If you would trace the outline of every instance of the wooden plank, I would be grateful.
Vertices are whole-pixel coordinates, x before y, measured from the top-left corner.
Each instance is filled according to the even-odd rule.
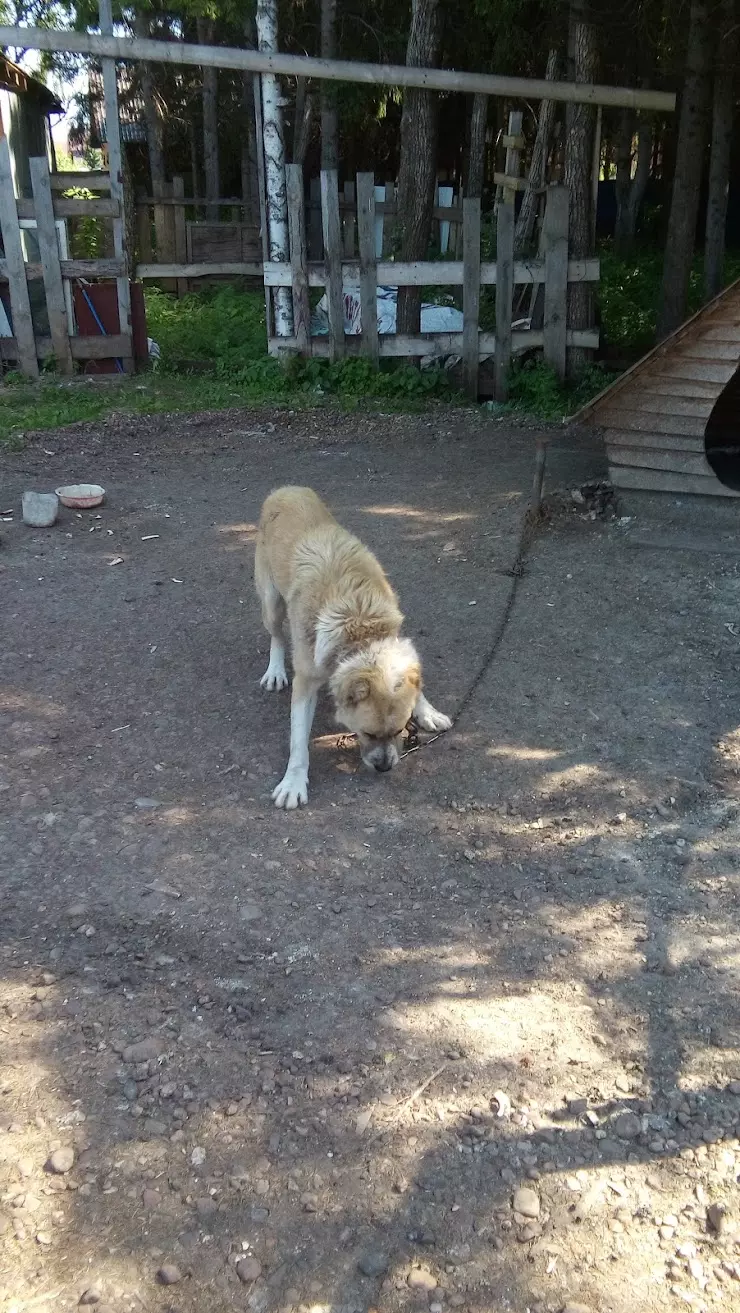
[[[294,338],[302,355],[310,355],[310,308],[308,284],[304,189],[302,165],[289,163],[286,167],[286,181],[293,308]]]
[[[623,405],[628,407],[630,411],[663,416],[690,416],[707,421],[715,403],[715,397],[687,399],[670,394],[666,395],[657,395],[653,392],[648,392],[643,389],[623,397]],[[604,413],[621,413],[623,407],[616,403],[613,408],[604,407]]]
[[[615,487],[636,490],[671,492],[686,495],[705,495],[737,498],[740,494],[720,483],[713,474],[709,477],[615,465],[610,467],[610,480]]]
[[[714,402],[720,394],[721,388],[718,384],[694,380],[686,380],[678,378],[666,378],[656,377],[649,380],[651,395],[658,397],[692,398],[698,401],[705,400]]]
[[[117,334],[106,336],[74,336],[70,338],[70,345],[72,354],[75,359],[93,359],[124,358],[126,351],[130,349],[130,337],[126,334]]]
[[[101,217],[114,217],[120,214],[120,203],[110,198],[71,198],[54,195],[54,213],[57,218],[94,216]],[[35,203],[32,199],[22,198],[17,201],[18,217],[22,219],[32,219],[36,217]]]
[[[473,401],[477,401],[478,393],[479,358],[480,259],[481,217],[480,198],[465,198],[463,205],[463,265],[464,271],[463,294],[463,389]]]
[[[463,261],[426,261],[422,262],[378,261],[376,266],[379,286],[463,286]],[[514,284],[526,285],[544,282],[545,260],[530,260],[514,262]],[[571,260],[568,264],[568,282],[599,281],[599,260]],[[292,285],[289,265],[267,260],[264,269],[264,276],[268,287],[287,286]],[[309,287],[322,287],[326,285],[326,270],[323,262],[308,262]],[[345,284],[357,283],[359,279],[359,265],[356,261],[345,259],[342,263],[343,280]],[[496,285],[496,264],[484,261],[481,265],[481,285],[492,286]]]
[[[143,263],[136,266],[136,277],[141,280],[148,280],[164,278],[194,278],[224,276],[238,276],[254,278],[262,278],[263,264],[243,262],[226,263],[192,263],[174,264]]]
[[[601,422],[608,427],[646,433],[672,433],[699,437],[703,436],[706,426],[706,419],[684,416],[664,416],[660,414],[628,409],[622,405],[611,408],[603,408],[600,413]]]
[[[309,207],[306,226],[306,236],[309,255],[312,260],[319,260],[322,256],[322,230],[321,189],[320,178],[316,177],[310,180],[309,187]]]
[[[69,330],[60,262],[59,241],[55,223],[48,161],[46,156],[30,157],[29,164],[31,181],[36,211],[36,235],[38,240],[50,333],[54,347],[57,367],[63,375],[72,375],[74,369],[69,340]]]
[[[565,378],[567,355],[567,290],[568,280],[569,192],[567,187],[560,185],[548,186],[542,233],[545,269],[544,278],[544,315],[543,324],[544,344],[543,349],[545,361],[554,369],[561,380]]]
[[[513,265],[514,233],[514,204],[504,202],[499,205],[497,220],[497,255],[495,317],[496,327],[496,339],[494,369],[494,394],[497,401],[505,401],[508,396],[508,377],[511,363],[512,347]]]
[[[736,364],[740,358],[740,346],[736,343],[712,341],[707,341],[702,338],[685,345],[683,349],[676,353],[676,359],[685,360],[706,360],[716,362],[731,361]]]
[[[330,353],[331,359],[337,359],[343,356],[345,343],[342,271],[342,236],[340,219],[337,170],[322,170],[320,177],[323,243],[325,254],[325,270],[328,312]]]
[[[374,174],[367,172],[357,173],[357,198],[358,236],[360,263],[359,276],[360,287],[363,354],[377,365],[379,354],[377,311],[377,274],[375,248],[375,207]]]
[[[64,172],[53,172],[50,176],[50,183],[52,191],[57,192],[79,189],[94,191],[110,191],[110,173],[106,171],[75,171],[71,170]]]
[[[115,277],[122,269],[122,262],[114,259],[101,259],[99,260],[60,260],[61,273],[63,278],[106,278]],[[41,279],[43,275],[42,265],[38,261],[25,264],[26,277],[28,280]],[[7,263],[4,259],[0,259],[0,280],[7,280]]]
[[[13,330],[17,341],[20,370],[28,377],[37,378],[39,373],[30,304],[12,176],[11,162],[7,137],[1,136],[0,141],[0,232],[2,236],[8,280]]]
[[[740,344],[740,320],[733,318],[731,321],[719,324],[715,327],[711,327],[706,330],[702,336],[703,341],[725,342],[736,343]],[[737,313],[733,309],[733,316]]]
[[[660,362],[660,368],[656,372],[655,377],[664,379],[677,378],[686,381],[693,380],[718,383],[724,386],[733,376],[736,371],[734,365],[730,364],[705,362],[678,358],[674,359],[666,358]]]
[[[115,257],[124,261],[125,273],[116,279],[119,324],[120,333],[127,341],[127,345],[120,354],[124,370],[133,373],[134,367],[128,254],[126,250],[126,229],[124,208],[123,161],[120,131],[116,66],[114,58],[103,58],[102,63],[106,133],[110,179],[111,204],[118,204],[117,214],[113,218],[113,240]],[[102,35],[113,36],[112,0],[99,0],[99,22]]]
[[[379,340],[379,357],[393,358],[462,355],[463,332],[452,333],[432,333],[410,336],[395,334],[383,334]],[[512,348],[515,353],[534,349],[543,346],[542,332],[532,330],[520,331],[512,332]],[[568,346],[582,346],[594,349],[599,345],[598,330],[568,330]],[[495,333],[479,333],[479,354],[481,359],[493,357],[495,349]],[[271,354],[297,350],[297,344],[294,338],[272,338],[267,342]],[[312,355],[328,358],[330,353],[328,335],[312,337]],[[360,334],[345,337],[345,353],[353,357],[362,354],[362,340]]]
[[[703,452],[685,452],[647,447],[627,447],[609,446],[607,454],[610,465],[625,465],[634,468],[645,468],[671,471],[684,474],[694,474],[703,475],[711,471]]]
[[[608,451],[611,446],[638,449],[648,446],[656,449],[695,452],[704,452],[705,448],[704,438],[700,437],[668,434],[642,433],[616,428],[604,431],[604,442]]]
[[[343,244],[343,251],[346,259],[355,259],[357,254],[356,241],[356,204],[355,185],[354,181],[346,181],[344,185],[343,196],[340,200],[340,216],[342,220]]]
[[[173,200],[181,202],[174,210],[174,248],[175,263],[183,264],[187,262],[187,233],[186,229],[184,179],[180,176],[172,176],[172,188]],[[180,299],[189,292],[187,278],[179,277],[177,281],[177,294]]]
[[[239,47],[225,47],[166,41],[137,37],[116,37],[101,23],[101,35],[75,31],[4,25],[0,27],[0,45],[42,50],[69,51],[123,60],[140,59],[168,64],[237,69],[253,73],[270,73],[279,77],[313,78],[360,84],[484,94],[522,100],[548,99],[558,102],[644,109],[673,113],[676,101],[675,95],[668,92],[584,83],[553,81],[487,73],[475,73],[410,65],[393,65],[265,52]]]

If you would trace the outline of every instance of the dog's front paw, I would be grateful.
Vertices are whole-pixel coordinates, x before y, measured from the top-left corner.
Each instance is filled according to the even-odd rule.
[[[287,674],[284,667],[275,667],[269,666],[267,670],[260,680],[260,685],[263,689],[280,691],[287,687],[289,682]]]
[[[453,723],[452,719],[444,713],[438,711],[429,705],[423,712],[415,711],[414,718],[420,729],[426,732],[432,732],[441,733],[450,729]]]
[[[296,809],[302,805],[306,806],[308,799],[308,776],[306,772],[289,770],[273,791],[272,797],[276,807],[288,810]]]

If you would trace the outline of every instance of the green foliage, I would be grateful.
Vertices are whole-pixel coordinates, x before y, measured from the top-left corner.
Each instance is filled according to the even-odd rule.
[[[662,277],[662,252],[641,248],[628,257],[617,256],[609,242],[600,250],[601,274],[598,296],[604,340],[612,347],[620,347],[637,355],[653,346]],[[691,275],[689,297],[689,314],[697,311],[703,303],[703,257],[699,253],[695,259]],[[740,276],[740,252],[731,252],[726,259],[724,280],[727,285]]]
[[[552,367],[539,360],[531,359],[513,366],[510,377],[509,404],[511,409],[545,421],[556,421],[574,413],[607,386],[612,376],[597,366],[591,366],[573,383],[561,383]]]

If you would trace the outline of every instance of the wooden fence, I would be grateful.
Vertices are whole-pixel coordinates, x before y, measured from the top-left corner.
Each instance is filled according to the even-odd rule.
[[[76,363],[103,358],[120,360],[123,371],[133,370],[133,352],[129,302],[125,297],[121,307],[121,283],[128,290],[125,259],[121,253],[112,258],[88,260],[63,259],[60,255],[58,220],[95,215],[112,221],[114,227],[121,219],[121,201],[112,192],[110,174],[51,173],[45,156],[30,159],[33,198],[15,198],[7,138],[0,138],[0,228],[5,256],[0,261],[0,282],[7,285],[13,336],[0,336],[0,360],[13,363],[27,378],[39,377],[39,361],[53,354],[59,372],[71,375]],[[118,285],[120,333],[111,335],[80,335],[75,331],[70,284],[78,280],[115,279]],[[28,282],[42,281],[49,334],[35,332]],[[30,228],[38,244],[39,261],[26,261],[23,236]],[[63,195],[66,190],[92,188],[111,191],[109,196],[88,199]]]
[[[505,400],[512,356],[537,347],[561,377],[565,375],[567,347],[598,347],[598,330],[571,331],[567,325],[567,291],[569,283],[599,280],[599,262],[595,259],[568,261],[568,191],[560,185],[547,188],[540,258],[514,261],[514,189],[507,186],[497,214],[496,261],[481,260],[481,215],[479,199],[463,201],[463,260],[407,262],[377,259],[375,180],[370,172],[356,175],[358,260],[345,259],[337,175],[333,170],[321,174],[323,261],[307,260],[304,188],[300,166],[287,166],[291,248],[290,264],[266,261],[264,265],[265,288],[292,287],[295,332],[291,338],[269,336],[269,351],[274,354],[293,353],[337,359],[344,355],[362,355],[375,362],[382,358],[461,356],[465,390],[472,396],[478,396],[480,360],[494,357],[494,396]],[[462,287],[463,329],[455,333],[378,334],[377,287],[409,287]],[[514,288],[523,285],[544,289],[542,328],[518,330],[512,327]],[[345,334],[344,291],[349,286],[360,287],[361,333]],[[311,288],[326,290],[328,333],[311,335]],[[480,332],[480,288],[495,287],[495,332]]]

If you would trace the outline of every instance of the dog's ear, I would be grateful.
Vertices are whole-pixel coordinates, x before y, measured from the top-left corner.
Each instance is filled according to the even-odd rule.
[[[370,695],[370,682],[366,677],[359,675],[349,680],[344,691],[344,697],[347,704],[354,707],[366,700]]]

